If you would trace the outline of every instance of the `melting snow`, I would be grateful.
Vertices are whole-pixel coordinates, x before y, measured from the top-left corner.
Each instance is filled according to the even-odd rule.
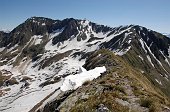
[[[89,81],[90,79],[90,81],[100,76],[102,72],[103,74],[106,70],[107,69],[103,66],[104,67],[97,67],[94,69],[87,71],[84,69],[83,68],[82,73],[74,75],[70,75],[66,77],[64,81],[62,87],[61,85],[61,90],[64,91],[75,89],[82,85],[85,81]]]
[[[140,42],[144,51],[145,51],[146,54],[147,52],[147,50],[145,48],[144,43],[142,39],[139,39]]]
[[[152,52],[150,48],[147,46],[146,42],[144,42],[141,38],[140,40],[140,44],[141,42],[142,46],[146,53],[147,53],[147,51],[147,50],[149,51],[150,53],[153,57],[159,64],[164,70],[164,71],[168,73],[165,68],[164,68],[162,64],[155,56]],[[148,59],[151,63],[153,67],[153,64],[150,58],[150,56],[147,56]],[[144,44],[146,47],[147,49],[146,51],[146,48],[145,50]]]
[[[140,27],[140,30],[143,30],[143,27]]]
[[[61,29],[57,29],[59,30],[54,31],[54,33],[51,33],[49,36],[50,41],[46,44],[45,49],[46,50],[50,50],[48,51],[54,52],[55,49],[56,51],[57,47],[57,46],[52,44],[52,39],[57,36],[61,33],[63,33],[61,32],[65,29],[63,28]]]
[[[84,27],[88,26],[90,21],[86,20],[82,20],[84,21],[81,21],[81,23]]]
[[[59,85],[53,84],[49,86],[45,86],[44,88],[40,88],[34,89],[36,88],[31,88],[27,90],[24,90],[24,92],[20,92],[23,91],[19,88],[23,85],[22,84],[21,82],[20,85],[13,85],[11,88],[11,93],[15,93],[16,94],[11,94],[11,98],[10,96],[8,97],[2,97],[1,101],[0,102],[0,111],[7,112],[26,112],[33,108],[35,105],[36,104],[38,103],[48,95],[52,92],[56,90],[57,88],[57,87],[61,86],[61,83],[57,84]]]
[[[35,35],[31,37],[34,39],[34,44],[36,45],[41,43],[42,39],[40,39],[44,36],[40,35]]]
[[[143,69],[142,71],[141,69],[141,73],[144,73]]]
[[[149,62],[150,62],[153,67],[155,67],[151,60],[151,59],[149,55],[147,55],[147,58]]]
[[[1,49],[0,47],[0,52],[2,52],[5,48],[6,47],[2,47]]]
[[[143,61],[144,60],[142,56],[138,55],[139,58]]]
[[[170,59],[170,45],[168,51],[169,56],[168,56]]]
[[[162,85],[161,81],[160,81],[157,79],[155,79],[157,83],[160,83],[158,84]]]
[[[13,51],[10,53],[12,54],[18,51],[18,49],[17,49]]]
[[[52,44],[52,39],[61,33],[64,29],[65,28],[59,29],[48,35],[49,37],[48,43],[45,46],[45,52],[40,59],[34,62],[33,62],[29,59],[25,57],[20,64],[20,66],[16,66],[14,67],[9,63],[6,65],[0,67],[0,70],[4,69],[10,71],[17,80],[21,79],[24,75],[34,79],[28,83],[30,84],[28,89],[21,90],[22,83],[12,86],[8,86],[12,89],[8,93],[8,95],[6,95],[0,98],[0,110],[5,109],[4,111],[11,111],[15,112],[20,111],[20,112],[24,111],[28,111],[30,109],[38,103],[45,97],[59,87],[61,87],[61,90],[65,91],[71,89],[75,89],[83,84],[83,82],[88,80],[92,80],[96,78],[102,74],[107,69],[104,67],[98,67],[92,70],[88,71],[82,69],[82,73],[79,73],[75,75],[71,75],[65,78],[65,80],[61,80],[60,82],[46,86],[42,87],[44,88],[39,87],[39,85],[46,81],[49,78],[57,76],[66,75],[76,71],[85,63],[85,59],[80,61],[81,57],[77,56],[76,58],[70,57],[76,52],[82,51],[84,52],[88,52],[95,51],[99,46],[102,42],[107,42],[111,40],[113,38],[131,29],[131,27],[128,28],[119,32],[120,33],[116,32],[110,36],[106,36],[111,32],[104,33],[102,32],[96,33],[92,30],[92,26],[89,25],[88,21],[85,21],[83,28],[87,26],[87,30],[83,32],[86,34],[87,38],[86,40],[77,41],[77,36],[71,36],[73,37],[69,40],[60,43],[60,46],[57,46],[59,43],[55,45]],[[40,62],[53,56],[59,53],[63,53],[67,51],[72,49],[72,53],[69,56],[62,59],[60,61],[51,63],[52,64],[47,67],[43,69],[39,70],[40,66]],[[42,40],[42,36],[40,35],[34,35],[25,45],[21,50],[21,52],[15,57],[9,61],[14,62],[21,54],[24,48],[25,48],[32,45],[40,44]],[[122,55],[126,53],[131,47],[130,46],[126,49],[125,49],[115,52],[119,55]],[[93,34],[95,38],[96,37],[101,38],[100,40],[95,40],[89,43],[86,42],[91,38],[90,35]],[[30,101],[30,98],[36,99],[34,101]],[[92,44],[90,47],[87,45]],[[79,34],[82,33],[79,30]],[[0,51],[4,49],[0,48]]]
[[[161,53],[165,58],[165,62],[170,66],[169,60],[167,58],[164,54],[163,51],[160,51]]]
[[[47,24],[43,23],[42,22],[42,26],[45,26]]]
[[[124,43],[124,42],[128,35],[132,34],[132,32],[127,32],[129,33],[125,33],[122,43]],[[128,40],[128,45],[131,41],[132,40]]]
[[[9,52],[15,49],[18,45],[17,43],[16,45],[12,47],[9,49],[7,49],[7,52]]]
[[[164,77],[169,78],[167,74],[164,75],[166,76]]]
[[[126,49],[119,50],[119,49],[115,51],[112,51],[116,54],[114,55],[117,55],[121,56],[127,53],[131,48],[131,46],[130,46]]]

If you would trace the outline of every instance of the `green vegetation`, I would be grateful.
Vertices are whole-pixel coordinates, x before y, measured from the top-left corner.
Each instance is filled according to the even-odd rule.
[[[144,107],[150,108],[153,102],[149,99],[148,98],[146,99],[147,98],[143,98],[140,100],[140,104],[143,108]]]
[[[115,93],[111,93],[111,91],[109,95],[109,93],[106,93],[98,95],[94,95],[87,99],[86,101],[82,100],[77,101],[75,105],[70,111],[71,112],[96,112],[96,110],[98,106],[98,105],[102,103],[102,104],[106,105],[107,108],[112,112],[112,111],[121,112],[127,112],[128,108],[129,107],[123,106],[117,103],[114,99]]]
[[[124,106],[115,101],[115,98],[118,98],[128,102],[131,98],[130,95],[135,95],[136,98],[139,98],[139,100],[133,102],[137,104],[139,102],[140,106],[143,107],[148,108],[150,112],[155,112],[160,110],[161,109],[161,105],[159,104],[164,104],[169,105],[165,103],[165,101],[164,96],[160,96],[154,88],[152,84],[150,82],[146,77],[142,75],[142,73],[135,70],[131,68],[131,66],[125,62],[119,57],[115,56],[114,54],[109,51],[105,50],[99,50],[99,51],[90,56],[89,60],[87,60],[87,62],[84,67],[90,69],[95,67],[96,65],[101,66],[105,65],[107,68],[107,74],[103,75],[102,77],[97,79],[95,82],[93,80],[92,87],[99,85],[101,85],[96,87],[97,90],[92,89],[94,94],[93,94],[85,101],[80,99],[76,102],[75,106],[71,109],[72,112],[79,111],[83,111],[85,110],[94,112],[97,106],[98,105],[102,103],[107,107],[108,107],[110,111],[123,112],[127,112],[129,109],[129,107]],[[132,89],[133,90],[129,93],[128,93],[126,88],[124,87],[128,87],[128,89]],[[99,91],[98,90],[97,88],[104,88],[101,90],[103,91]],[[152,98],[146,97],[148,98],[144,98],[147,96],[152,96]],[[91,92],[89,89],[87,93]],[[98,57],[99,54],[101,54],[99,58]],[[97,94],[95,91],[99,92]],[[132,109],[134,112],[136,111]],[[89,86],[86,87],[89,88]]]
[[[133,69],[132,66],[127,63],[123,61],[121,57],[116,56],[111,52],[107,50],[103,49],[98,51],[91,55],[90,55],[89,59],[87,59],[86,63],[84,66],[87,70],[90,69],[94,68],[97,66],[105,66],[107,69],[106,73],[94,80],[85,82],[82,87],[79,88],[70,95],[69,94],[68,98],[63,101],[61,106],[59,108],[60,111],[68,111],[68,106],[70,112],[96,112],[96,110],[100,104],[102,104],[108,108],[111,112],[128,112],[129,110],[133,112],[143,111],[143,109],[149,110],[151,112],[158,112],[162,111],[163,105],[168,105],[170,104],[168,98],[163,94],[159,91],[157,89],[142,73],[138,71]],[[87,96],[89,97],[83,98],[81,97],[88,95]],[[133,106],[129,107],[130,103]]]

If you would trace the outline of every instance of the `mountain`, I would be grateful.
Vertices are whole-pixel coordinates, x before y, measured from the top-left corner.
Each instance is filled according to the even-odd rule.
[[[168,37],[170,37],[170,34],[168,33],[161,33],[164,35]]]
[[[83,66],[87,69],[92,69],[98,66],[106,66],[107,72],[98,78],[92,81],[88,81],[84,83],[82,87],[81,87],[76,90],[68,91],[59,95],[51,102],[46,104],[44,108],[37,111],[44,112],[63,111],[76,112],[78,111],[82,112],[86,111],[112,112],[126,112],[130,111],[137,112],[149,112],[153,111],[160,112],[165,111],[163,112],[170,111],[165,106],[168,102],[167,98],[162,96],[162,92],[156,89],[147,78],[142,75],[144,74],[139,71],[133,70],[133,68],[119,57],[114,55],[111,51],[103,49],[95,52],[91,54],[87,60],[85,65]],[[36,108],[32,108],[31,112],[37,109]]]
[[[9,33],[10,33],[10,30],[6,29],[0,29],[0,32]]]
[[[12,112],[25,111],[34,111],[38,110],[47,111],[55,111],[55,108],[60,109],[62,102],[69,102],[68,95],[74,95],[79,91],[85,91],[83,86],[75,90],[70,89],[70,91],[63,92],[60,89],[67,77],[72,75],[79,74],[83,65],[86,70],[92,70],[96,67],[101,66],[106,66],[106,73],[93,81],[89,82],[93,85],[88,88],[97,88],[101,79],[107,82],[105,78],[109,78],[109,73],[113,75],[117,72],[119,78],[113,77],[113,80],[123,83],[123,81],[128,82],[128,84],[118,88],[115,85],[112,89],[116,88],[121,90],[122,88],[126,89],[134,87],[137,91],[144,87],[143,95],[135,95],[134,90],[132,95],[126,91],[123,93],[130,97],[134,96],[137,100],[131,102],[130,105],[146,96],[155,96],[151,98],[155,100],[154,106],[157,104],[161,107],[157,110],[166,111],[170,110],[167,106],[170,98],[170,83],[169,79],[170,67],[170,48],[169,50],[170,43],[170,39],[167,37],[159,33],[138,25],[133,25],[114,27],[110,27],[94,23],[87,20],[81,20],[72,18],[68,18],[63,20],[54,20],[42,17],[32,17],[27,20],[8,33],[0,32],[0,88],[0,110],[4,112],[14,111]],[[149,112],[150,104],[144,108],[137,103],[132,106],[134,110],[137,104],[141,111],[144,109]],[[103,52],[99,49],[108,49],[107,53],[95,55],[96,52]],[[49,104],[52,105],[51,110],[43,110],[43,106],[48,107]],[[119,98],[118,101],[120,108],[125,102],[120,100]],[[60,104],[54,105],[52,101],[58,102]],[[115,59],[110,57],[110,53],[114,55]],[[57,96],[62,96],[57,100],[55,100]],[[135,83],[135,85],[129,84],[130,82]],[[138,87],[137,81],[142,88]],[[130,79],[125,78],[126,74]],[[77,77],[77,79],[82,79],[82,77]],[[70,103],[69,105],[70,109],[72,107]],[[114,69],[114,67],[122,69]],[[114,107],[106,107],[109,109]],[[93,54],[96,56],[92,58]],[[100,62],[100,55],[102,55]],[[98,84],[95,87],[94,84]],[[80,107],[76,107],[77,110]],[[95,89],[94,91],[99,91]],[[96,98],[98,95],[93,98]],[[116,98],[120,97],[119,95]]]

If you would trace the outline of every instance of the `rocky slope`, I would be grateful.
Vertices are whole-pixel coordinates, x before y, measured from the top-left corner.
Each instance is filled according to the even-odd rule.
[[[65,92],[67,93],[62,93],[53,100],[47,104],[44,107],[36,111],[40,112],[52,112],[56,111],[67,112],[104,112],[130,112],[128,111],[137,112],[166,112],[170,111],[168,107],[170,103],[168,98],[157,88],[139,71],[133,69],[130,65],[123,61],[120,57],[116,56],[110,51],[104,49],[93,53],[87,60],[84,66],[87,69],[92,69],[97,66],[101,66],[105,65],[108,71],[98,78],[92,81],[88,81],[84,83],[81,87],[76,90],[70,91]]]
[[[14,111],[28,111],[37,107],[42,107],[61,93],[60,88],[66,76],[79,73],[79,68],[84,65],[86,60],[91,54],[91,53],[100,49],[108,49],[114,53],[114,54],[119,56],[135,70],[137,70],[141,74],[155,87],[168,97],[170,97],[170,88],[169,90],[170,83],[169,79],[170,67],[170,56],[169,58],[170,50],[169,48],[170,44],[170,39],[167,37],[159,33],[137,25],[122,26],[113,28],[91,22],[87,20],[79,20],[71,18],[60,20],[53,20],[48,18],[38,17],[33,17],[28,19],[9,33],[0,32],[0,96],[0,110],[5,112]],[[92,68],[86,67],[87,71]],[[30,99],[35,99],[31,101]]]

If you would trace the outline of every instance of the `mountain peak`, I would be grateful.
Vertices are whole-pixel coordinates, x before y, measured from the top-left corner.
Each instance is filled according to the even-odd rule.
[[[28,20],[53,20],[51,18],[41,17],[34,16],[27,19]]]
[[[0,106],[1,104],[0,110],[12,111],[17,105],[20,105],[19,111],[31,108],[40,102],[50,94],[54,92],[60,93],[58,90],[61,86],[63,80],[69,75],[74,75],[78,73],[80,68],[86,63],[86,67],[89,71],[93,67],[102,65],[106,66],[107,70],[113,71],[111,67],[119,69],[122,66],[116,66],[121,61],[112,60],[109,59],[113,56],[120,57],[134,69],[137,73],[141,73],[142,77],[146,77],[152,86],[157,87],[165,94],[170,96],[169,82],[170,76],[169,77],[170,69],[170,39],[163,35],[138,25],[131,25],[115,27],[110,27],[103,25],[99,25],[88,20],[82,19],[67,18],[63,20],[57,20],[41,17],[31,17],[21,24],[8,34],[0,33],[0,76],[2,73],[4,80],[0,80],[0,87],[3,88],[1,93],[4,95],[5,99],[1,99]],[[102,49],[109,49],[108,56],[105,50],[101,50],[99,53],[92,55],[92,53]],[[29,102],[31,97],[34,97],[34,103]],[[24,105],[29,103],[28,108]],[[124,69],[120,71],[129,71]],[[109,90],[107,85],[106,91]],[[9,90],[5,91],[8,86]],[[77,78],[81,80],[81,76]],[[126,81],[127,76],[123,81]],[[16,96],[13,95],[17,92]],[[86,59],[90,58],[90,61]],[[130,71],[127,75],[130,75]],[[116,81],[110,81],[114,83]],[[41,99],[38,99],[40,95]],[[19,100],[23,102],[18,102]]]

